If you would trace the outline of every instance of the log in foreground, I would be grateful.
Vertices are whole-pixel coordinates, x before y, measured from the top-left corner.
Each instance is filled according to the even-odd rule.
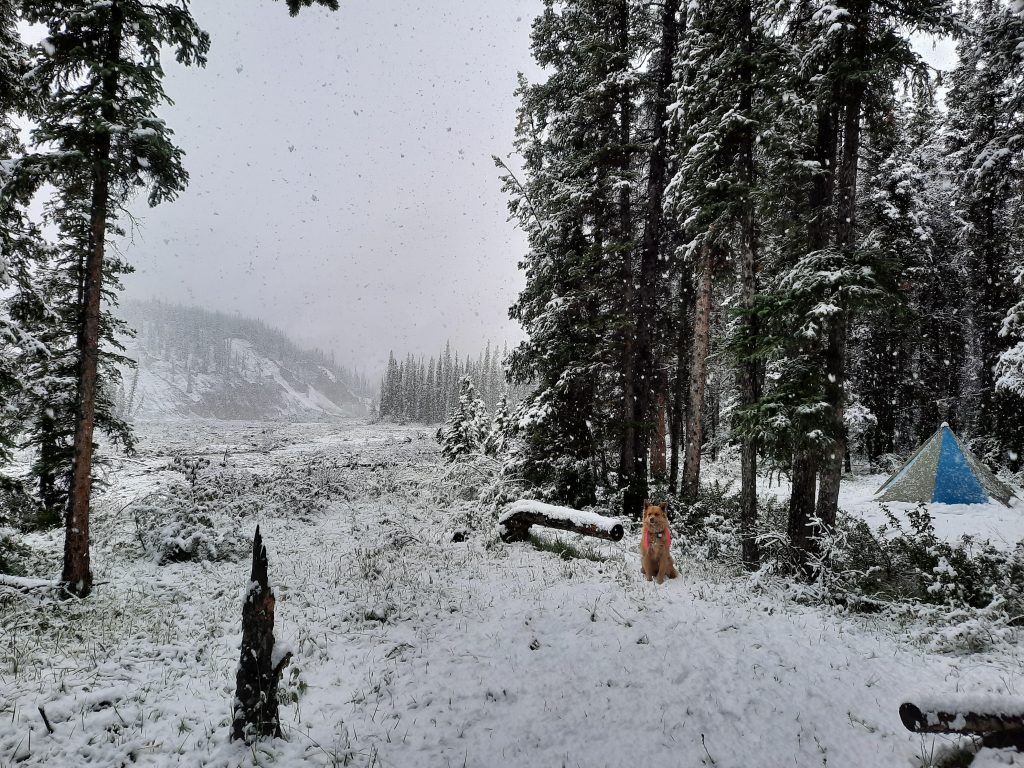
[[[275,598],[269,585],[267,553],[257,526],[254,538],[252,570],[249,587],[243,607],[242,622],[243,628],[239,663],[236,679],[236,694],[231,739],[242,739],[249,743],[265,736],[280,737],[281,731],[278,709],[277,687],[282,672],[293,654],[282,645],[274,643],[274,620]]]
[[[530,528],[534,525],[569,531],[583,535],[615,541],[622,540],[624,531],[621,522],[617,519],[564,507],[560,507],[530,500],[522,500],[514,503],[499,517],[499,530],[501,539],[506,542],[522,541],[528,538]]]
[[[955,698],[940,700],[922,700],[900,704],[899,714],[904,726],[912,732],[958,734],[982,737],[982,745],[992,747],[1014,747],[1024,752],[1024,701],[1007,697],[987,696]]]

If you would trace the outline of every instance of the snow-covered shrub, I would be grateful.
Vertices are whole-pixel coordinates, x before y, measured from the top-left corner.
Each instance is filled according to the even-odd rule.
[[[242,524],[242,520],[257,513],[307,520],[322,512],[333,498],[347,495],[343,469],[337,462],[321,458],[296,466],[285,465],[266,475],[233,468],[214,466],[208,458],[176,457],[169,468],[182,476],[165,487],[130,506],[135,519],[138,538],[145,552],[161,563],[200,560],[236,559],[249,553],[251,526]],[[372,474],[375,478],[383,475],[379,471]]]
[[[23,576],[26,572],[24,564],[29,554],[29,549],[14,539],[15,530],[8,528],[0,528],[0,574]]]
[[[196,506],[178,497],[161,496],[158,504],[146,503],[135,505],[134,512],[139,540],[144,550],[162,565],[172,562],[234,560],[244,555],[247,547],[247,538],[243,536],[238,528],[230,527],[222,520],[219,526],[211,516],[199,513]]]
[[[819,553],[812,563],[818,575],[814,593],[823,600],[840,602],[850,608],[870,611],[889,610],[897,604],[916,605],[920,615],[947,629],[962,624],[961,638],[969,638],[971,627],[982,627],[977,634],[990,637],[999,626],[1024,622],[1024,542],[1009,553],[965,534],[957,543],[938,538],[927,505],[922,504],[908,512],[906,525],[886,508],[887,523],[874,532],[863,520],[840,514],[834,529],[823,534],[819,540]]]
[[[470,378],[466,376],[461,379],[458,407],[452,414],[445,425],[438,431],[438,439],[441,445],[442,456],[449,462],[456,461],[464,457],[481,451],[485,440],[490,430],[490,425],[485,405],[482,399],[478,396]]]

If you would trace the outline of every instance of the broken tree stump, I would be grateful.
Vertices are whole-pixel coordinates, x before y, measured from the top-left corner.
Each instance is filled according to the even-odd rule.
[[[624,530],[619,520],[594,513],[556,506],[531,500],[523,500],[513,503],[499,518],[499,536],[507,543],[527,540],[530,528],[534,525],[569,531],[579,534],[618,542],[623,538]]]
[[[291,651],[273,639],[275,599],[269,584],[267,553],[257,526],[254,538],[252,569],[249,586],[243,606],[240,658],[236,679],[236,694],[231,739],[241,739],[249,743],[264,737],[280,737],[281,731],[278,709],[277,686],[284,668],[292,656]]]
[[[967,696],[932,700],[928,699],[902,703],[899,709],[900,718],[906,728],[913,732],[969,735],[981,737],[981,744],[985,747],[1003,748],[1014,747],[1019,751],[1024,751],[1024,700],[997,696]]]

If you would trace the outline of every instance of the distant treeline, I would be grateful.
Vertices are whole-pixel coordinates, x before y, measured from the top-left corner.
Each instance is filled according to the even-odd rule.
[[[458,352],[452,352],[450,343],[446,343],[444,350],[436,357],[429,358],[407,354],[401,362],[390,352],[387,369],[381,382],[376,411],[381,419],[400,421],[413,421],[431,424],[443,422],[458,406],[461,378],[469,376],[480,398],[493,409],[503,394],[511,400],[518,400],[516,387],[512,387],[507,383],[504,362],[508,355],[507,346],[500,351],[489,343],[479,355],[460,357]]]

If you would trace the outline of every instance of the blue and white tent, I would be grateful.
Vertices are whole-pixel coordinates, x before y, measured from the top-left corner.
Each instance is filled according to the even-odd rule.
[[[945,421],[940,427],[895,474],[884,483],[876,493],[879,501],[923,502],[954,504],[982,504],[994,499],[1007,506],[1013,493],[1011,488],[1002,482],[961,444]]]

